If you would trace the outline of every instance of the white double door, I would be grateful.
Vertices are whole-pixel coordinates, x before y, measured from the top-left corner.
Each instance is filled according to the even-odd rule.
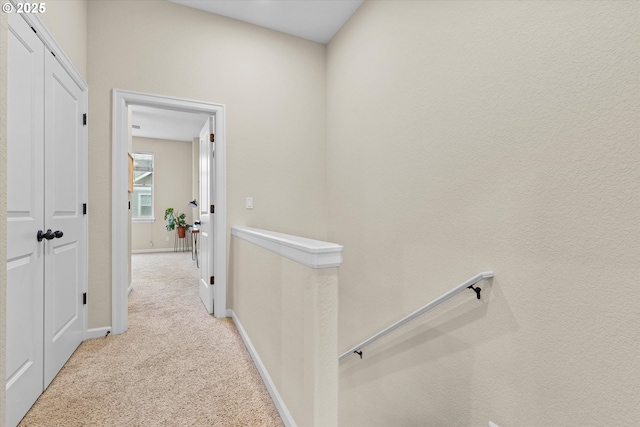
[[[7,161],[7,263],[6,390],[7,426],[16,425],[55,376],[84,338],[85,327],[83,297],[86,287],[86,220],[83,214],[86,190],[87,138],[82,116],[86,109],[86,94],[66,72],[57,60],[20,16],[12,13],[9,18]]]

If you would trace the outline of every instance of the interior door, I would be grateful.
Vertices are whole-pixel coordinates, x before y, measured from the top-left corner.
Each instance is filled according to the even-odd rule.
[[[44,46],[22,18],[15,14],[9,14],[10,27],[8,39],[8,87],[7,158],[7,250],[6,387],[6,420],[8,426],[16,426],[43,390],[43,288],[44,282],[43,261],[46,239],[39,242],[36,237],[38,231],[44,228],[43,200],[44,188],[44,175],[42,166],[44,158],[44,82],[42,78],[44,55]]]
[[[65,71],[53,55],[45,54],[45,160],[44,164],[45,178],[45,204],[44,217],[46,227],[54,232],[55,237],[45,244],[44,345],[45,356],[44,371],[44,383],[45,389],[82,341],[84,332],[83,281],[86,252],[83,229],[84,223],[82,206],[85,181],[83,174],[83,160],[85,149],[83,142],[83,92]]]
[[[215,206],[214,182],[215,172],[214,150],[215,145],[211,140],[214,133],[214,122],[213,117],[210,117],[203,127],[200,133],[200,219],[201,223],[200,234],[200,280],[199,291],[200,297],[207,310],[210,314],[214,314],[214,291],[215,287],[214,280],[215,275],[214,268],[213,238],[214,234],[214,222],[213,220],[215,213],[212,213],[212,206]]]

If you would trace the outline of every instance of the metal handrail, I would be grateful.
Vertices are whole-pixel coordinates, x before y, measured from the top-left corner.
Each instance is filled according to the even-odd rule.
[[[479,274],[471,278],[417,310],[400,320],[352,348],[339,356],[339,361],[353,354],[358,354],[362,359],[362,348],[372,343],[387,334],[430,310],[440,304],[448,300],[459,293],[469,288],[475,291],[479,300],[481,288],[474,287],[475,284],[486,279],[492,278],[494,275],[492,271],[488,271]]]

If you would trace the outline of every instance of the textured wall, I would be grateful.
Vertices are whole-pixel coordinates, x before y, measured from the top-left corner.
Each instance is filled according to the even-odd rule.
[[[192,141],[174,141],[133,137],[133,151],[138,152],[154,153],[154,187],[153,199],[155,222],[151,223],[143,222],[132,224],[132,250],[143,250],[169,248],[173,249],[176,231],[167,232],[164,217],[165,208],[173,207],[176,212],[185,213],[187,223],[193,224],[193,213],[197,211],[191,208],[187,204],[192,198]],[[191,237],[187,232],[186,238],[189,246]],[[170,241],[165,241],[168,236]]]
[[[45,2],[46,12],[40,15],[43,22],[54,36],[61,47],[82,76],[87,79],[87,0],[54,0]]]
[[[636,425],[640,417],[640,311],[637,297],[640,251],[640,15],[638,2],[449,2],[367,1],[327,47],[327,68],[329,239],[344,245],[344,262],[340,269],[340,350],[345,350],[480,271],[493,269],[497,275],[479,303],[469,291],[366,351],[363,360],[352,358],[341,364],[341,425],[387,426],[392,425],[487,425],[488,419],[505,426]]]
[[[233,309],[297,425],[322,427],[337,425],[337,361],[335,344],[337,332],[337,268],[313,269],[236,237],[232,237],[229,282],[232,286]]]
[[[91,208],[89,266],[93,279],[89,291],[101,305],[92,307],[89,316],[89,328],[108,326],[111,321],[111,235],[111,89],[116,88],[225,104],[227,133],[227,221],[229,225],[249,225],[316,238],[326,237],[325,178],[325,46],[248,24],[163,1],[90,1],[88,8],[88,78],[90,86],[89,204]],[[244,210],[246,196],[254,196],[254,210]]]
[[[8,25],[7,15],[1,12],[0,17],[0,244],[0,265],[5,266],[0,269],[0,372],[5,373],[6,368],[6,256],[6,226],[7,222],[6,213],[7,183],[7,95],[7,71]],[[5,386],[0,387],[0,427],[4,427],[6,422],[5,401]]]

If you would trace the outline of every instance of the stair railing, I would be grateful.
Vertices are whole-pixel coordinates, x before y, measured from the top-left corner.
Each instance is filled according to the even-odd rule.
[[[481,288],[474,285],[484,280],[492,278],[494,275],[492,271],[488,271],[479,274],[469,279],[442,295],[400,320],[381,331],[345,352],[339,356],[339,361],[354,354],[358,354],[362,359],[362,349],[372,343],[405,324],[427,312],[461,292],[467,289],[471,289],[475,291],[478,299],[481,299]]]

